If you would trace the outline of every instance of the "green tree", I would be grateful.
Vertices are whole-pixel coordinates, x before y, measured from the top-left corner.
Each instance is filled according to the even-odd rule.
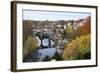
[[[27,40],[25,42],[23,50],[23,55],[25,56],[38,49],[36,48],[38,47],[37,44],[38,42],[36,38],[31,36],[28,36]]]
[[[86,53],[91,53],[91,35],[89,34],[87,35],[81,36],[76,38],[77,42],[78,40],[79,46],[78,50],[79,58],[82,59]]]

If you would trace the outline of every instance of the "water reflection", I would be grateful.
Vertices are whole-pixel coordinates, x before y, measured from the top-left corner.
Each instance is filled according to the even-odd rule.
[[[57,48],[53,47],[54,46],[54,43],[53,40],[50,40],[49,38],[43,38],[43,39],[41,39],[41,41],[40,41],[40,39],[38,38],[38,41],[40,46],[40,43],[41,43],[42,47],[37,50],[32,52],[31,54],[24,58],[24,62],[40,62],[40,61],[49,61],[49,60],[52,60],[53,57],[54,57],[55,53],[57,53]],[[41,42],[42,41],[42,42]]]

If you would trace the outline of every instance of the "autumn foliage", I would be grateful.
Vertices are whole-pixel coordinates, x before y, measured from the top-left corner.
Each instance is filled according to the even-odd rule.
[[[80,31],[79,35],[84,35],[92,33],[91,32],[91,17],[87,17],[89,18],[86,18],[84,22],[83,22],[81,27],[79,29],[79,33]]]
[[[65,46],[64,50],[63,55],[62,55],[64,59],[68,60],[72,59],[70,60],[75,59],[80,59],[78,58],[83,59],[85,54],[91,51],[91,36],[89,33],[88,35],[80,36],[81,37],[76,37],[76,39],[75,40],[71,40],[73,41],[68,44],[65,44],[68,46]],[[80,58],[80,56],[81,56],[81,57]]]
[[[23,52],[23,56],[25,56],[31,53],[36,50],[37,50],[38,45],[37,44],[38,42],[36,38],[31,36],[28,36],[28,37],[24,44]]]
[[[63,55],[62,55],[64,59],[68,60],[77,58],[75,57],[76,55],[77,49],[79,46],[77,42],[77,40],[73,40],[73,41],[68,44],[69,45],[65,44],[67,45],[64,49]]]

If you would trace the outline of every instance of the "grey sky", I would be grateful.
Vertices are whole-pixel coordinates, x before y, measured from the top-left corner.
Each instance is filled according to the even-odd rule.
[[[59,12],[50,11],[52,12],[48,11],[34,11],[24,10],[23,13],[23,20],[48,20],[52,21],[61,20],[74,20],[83,19],[87,17],[88,16],[90,16],[90,13],[83,13],[69,12],[61,12],[57,11]]]

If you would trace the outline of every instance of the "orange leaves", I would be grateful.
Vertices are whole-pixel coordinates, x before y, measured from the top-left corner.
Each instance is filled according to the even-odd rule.
[[[80,33],[78,34],[83,35],[90,34],[91,32],[91,18],[89,17],[86,19],[85,20],[82,24],[84,24],[80,27],[79,31]]]

